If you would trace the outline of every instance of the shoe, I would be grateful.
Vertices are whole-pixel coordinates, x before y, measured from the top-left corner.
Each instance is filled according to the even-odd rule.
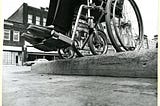
[[[43,40],[44,39],[38,38],[36,38],[32,35],[27,33],[23,33],[22,36],[26,41],[34,45],[35,44],[41,43]]]
[[[52,48],[50,48],[46,46],[42,43],[43,39],[38,38],[34,38],[32,35],[25,33],[23,33],[22,36],[26,41],[33,45],[33,47],[39,50],[47,52],[52,51],[57,51],[57,48],[52,46]]]
[[[51,31],[54,29],[50,27],[45,27],[34,25],[29,25],[29,27],[27,29],[32,35],[37,37],[38,38],[42,38],[42,39],[51,37]]]

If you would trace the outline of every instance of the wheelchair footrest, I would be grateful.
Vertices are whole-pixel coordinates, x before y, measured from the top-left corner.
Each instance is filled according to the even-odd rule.
[[[50,38],[43,41],[43,43],[44,45],[50,48],[58,48],[56,49],[65,48],[71,46],[70,44],[60,39]]]
[[[71,45],[72,45],[73,41],[71,38],[61,33],[59,33],[53,30],[51,33],[52,36],[53,34],[52,38],[55,39],[57,39],[62,40],[62,41],[67,43]]]

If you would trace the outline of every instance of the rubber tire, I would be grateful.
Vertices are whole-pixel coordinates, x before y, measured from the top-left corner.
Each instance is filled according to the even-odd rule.
[[[102,33],[97,35],[100,35],[104,42],[106,47],[102,54],[106,54],[108,50],[108,40],[106,35],[105,32],[101,31],[102,30],[97,30],[97,33]],[[92,34],[89,39],[88,45],[93,55],[101,55],[99,54],[98,54],[94,48],[93,44],[94,46],[93,41],[94,34]]]
[[[109,37],[111,41],[113,46],[116,50],[117,52],[121,52],[125,50],[123,49],[125,49],[128,50],[126,48],[122,49],[118,44],[118,43],[115,39],[112,31],[111,22],[110,24],[111,21],[112,12],[111,14],[111,8],[112,4],[111,6],[113,0],[108,0],[106,7],[107,15],[105,16],[107,29],[108,31]],[[140,33],[139,33],[142,38],[141,44],[140,47],[142,46],[143,38],[143,24],[140,12],[137,5],[136,4],[134,0],[129,0],[129,1],[133,7],[133,9],[134,9],[140,23],[139,24],[140,29]],[[121,44],[123,48],[124,45]],[[118,36],[117,34],[116,36]]]
[[[72,49],[73,54],[67,57],[64,57],[62,53],[61,54],[61,49],[58,49],[59,58],[62,59],[69,59],[74,58],[75,54],[73,50]],[[71,48],[73,47],[68,47]]]

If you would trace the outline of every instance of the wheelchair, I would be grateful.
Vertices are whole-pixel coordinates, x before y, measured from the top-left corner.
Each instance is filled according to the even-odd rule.
[[[110,41],[111,43],[117,52],[129,51],[138,50],[141,48],[143,41],[143,24],[141,15],[138,7],[135,1],[133,0],[101,0],[99,5],[95,4],[92,0],[87,0],[87,4],[81,4],[76,15],[76,17],[73,21],[71,30],[65,35],[62,34],[52,30],[52,28],[45,26],[47,27],[38,26],[34,25],[30,25],[27,29],[29,33],[23,33],[23,35],[22,36],[36,48],[43,51],[58,51],[60,58],[65,59],[65,58],[69,58],[82,57],[88,55],[99,55],[106,54],[108,50],[108,45]],[[97,20],[94,19],[95,17],[91,15],[93,10],[98,10],[100,14]],[[104,24],[105,22],[106,29],[99,27],[103,21]]]

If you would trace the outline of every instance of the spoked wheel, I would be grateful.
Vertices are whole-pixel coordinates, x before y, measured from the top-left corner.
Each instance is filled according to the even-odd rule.
[[[106,8],[107,12],[106,19],[107,28],[109,35],[111,41],[113,45],[117,52],[132,50],[138,50],[142,46],[143,38],[143,24],[140,12],[137,5],[136,4],[134,0],[109,0],[107,3]]]
[[[95,31],[98,33],[93,32],[91,36],[90,37],[88,44],[91,51],[93,55],[97,55],[106,54],[108,50],[108,45],[107,38],[106,34],[102,31],[100,30]]]
[[[59,57],[62,59],[70,59],[75,57],[75,51],[74,53],[73,49],[71,45],[70,47],[59,49],[58,50]]]

